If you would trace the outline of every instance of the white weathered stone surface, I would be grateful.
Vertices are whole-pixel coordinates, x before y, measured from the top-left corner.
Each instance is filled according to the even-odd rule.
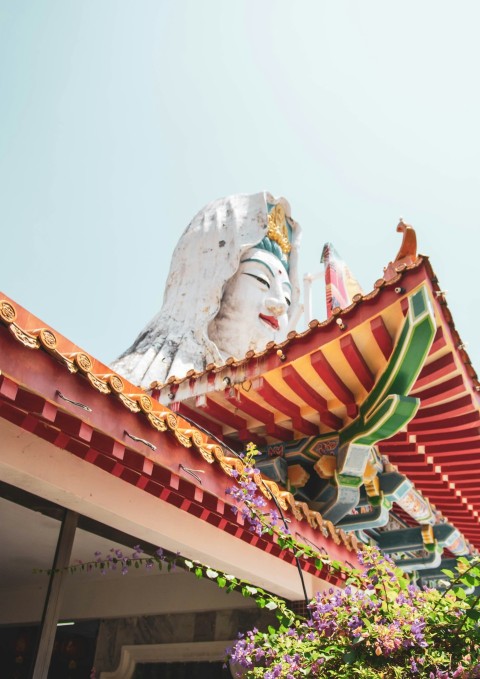
[[[266,192],[250,195],[235,195],[212,202],[196,215],[181,237],[173,255],[161,310],[143,330],[129,349],[111,364],[113,369],[134,383],[147,387],[154,381],[164,382],[172,375],[182,377],[191,369],[201,371],[210,363],[222,364],[230,355],[241,359],[249,349],[260,351],[269,340],[282,341],[299,317],[299,292],[297,268],[297,258],[300,228],[290,217],[290,206],[284,198],[276,199]],[[266,236],[268,225],[268,203],[281,203],[293,229],[288,278],[291,286],[291,305],[285,310],[285,299],[280,299],[278,290],[285,289],[286,274],[280,261],[270,253],[252,249]],[[266,259],[279,281],[269,281],[270,288],[255,281],[251,263],[249,276],[240,276],[239,269],[247,267],[240,260],[253,258]],[[265,316],[283,316],[277,330],[264,321],[257,322],[261,306]],[[240,314],[231,313],[240,300],[248,313]],[[245,305],[245,295],[251,295],[251,305]],[[241,290],[235,289],[238,282]],[[263,289],[263,298],[258,288]]]

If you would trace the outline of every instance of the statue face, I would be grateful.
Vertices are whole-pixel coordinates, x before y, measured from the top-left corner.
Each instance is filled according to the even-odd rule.
[[[285,267],[275,255],[262,249],[252,248],[243,255],[238,271],[226,284],[218,315],[210,325],[209,337],[226,357],[231,356],[242,358],[249,349],[262,350],[268,342],[285,340],[288,324],[288,309],[291,297],[291,286]]]

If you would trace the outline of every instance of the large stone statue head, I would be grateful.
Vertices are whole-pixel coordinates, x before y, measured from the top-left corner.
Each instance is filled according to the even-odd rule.
[[[261,351],[269,341],[282,342],[297,320],[300,312],[297,273],[297,254],[300,231],[298,224],[291,219],[289,203],[284,198],[276,199],[265,192],[251,195],[236,195],[212,202],[196,215],[181,237],[173,255],[161,310],[138,336],[133,345],[112,364],[113,368],[132,382],[147,387],[154,381],[165,382],[171,374],[182,378],[191,368],[202,372],[209,363],[223,364],[228,357],[242,358],[248,350]]]

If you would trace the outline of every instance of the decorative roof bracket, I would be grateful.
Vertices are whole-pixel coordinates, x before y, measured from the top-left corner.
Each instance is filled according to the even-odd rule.
[[[408,298],[408,311],[396,345],[385,370],[360,408],[358,417],[340,432],[337,460],[337,473],[333,482],[335,492],[329,501],[320,510],[324,518],[336,524],[356,508],[360,498],[360,488],[371,449],[378,441],[388,439],[406,426],[416,413],[420,403],[418,399],[410,397],[408,395],[423,365],[434,338],[436,327],[433,309],[428,294],[426,286],[423,285]]]

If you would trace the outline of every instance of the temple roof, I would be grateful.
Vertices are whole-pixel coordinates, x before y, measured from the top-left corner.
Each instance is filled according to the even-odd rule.
[[[153,383],[149,393],[123,379],[6,297],[0,303],[2,358],[0,385],[0,415],[113,474],[224,528],[247,534],[234,517],[225,513],[225,490],[233,470],[243,465],[236,453],[252,441],[265,451],[297,441],[319,442],[320,447],[332,437],[354,425],[368,400],[381,382],[398,345],[413,298],[423,290],[436,330],[408,395],[420,399],[420,406],[409,423],[393,436],[378,442],[378,449],[390,467],[405,475],[436,509],[437,522],[450,521],[476,549],[480,546],[480,496],[472,469],[480,452],[479,382],[454,323],[443,292],[427,257],[410,257],[389,265],[370,293],[356,296],[346,309],[337,308],[326,322],[312,321],[304,332],[291,332],[283,343],[270,343],[261,353],[248,352],[244,358],[229,358],[223,366],[210,365],[202,372],[190,371],[184,378],[171,377],[165,385]],[[300,525],[299,533],[318,543],[321,537],[329,550],[354,550],[358,543],[353,533],[347,534],[294,497],[286,486],[256,475],[257,485],[268,498],[272,494]],[[248,540],[257,543],[259,538],[251,535]],[[55,370],[55,381],[46,377]]]
[[[264,448],[303,438],[322,437],[340,430],[354,420],[362,403],[387,366],[407,313],[409,299],[422,285],[426,285],[436,324],[436,333],[423,366],[409,394],[422,400],[418,412],[403,432],[379,443],[379,449],[400,472],[405,474],[444,517],[457,527],[474,546],[480,547],[480,496],[472,469],[480,454],[479,380],[455,326],[443,291],[427,257],[421,256],[410,264],[390,265],[371,293],[356,296],[352,304],[344,309],[335,309],[332,317],[323,322],[312,321],[305,332],[292,332],[284,343],[270,345],[261,353],[250,352],[242,359],[229,358],[224,366],[210,366],[202,373],[191,372],[183,379],[172,378],[164,385],[152,384],[152,394],[180,414],[199,424],[238,450],[249,440]]]
[[[3,294],[0,303],[0,417],[120,479],[213,525],[268,553],[290,562],[293,556],[280,549],[271,536],[257,536],[245,526],[241,515],[232,513],[225,490],[232,484],[232,470],[243,468],[242,460],[197,428],[109,369]],[[304,539],[319,545],[335,558],[355,560],[356,539],[309,509],[305,503],[295,502],[294,497],[256,474],[255,481],[268,500],[273,494],[290,517],[291,524]],[[304,560],[304,568],[319,576],[318,570]],[[321,577],[329,579],[334,577],[326,569]]]

